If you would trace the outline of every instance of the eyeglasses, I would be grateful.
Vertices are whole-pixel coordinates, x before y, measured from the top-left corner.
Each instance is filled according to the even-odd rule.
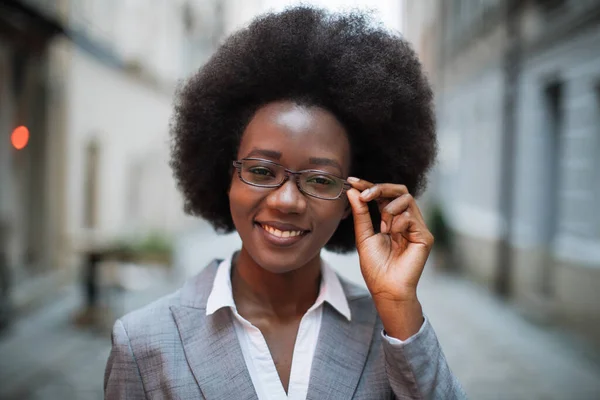
[[[233,166],[237,169],[240,180],[247,184],[254,186],[268,188],[277,188],[282,186],[291,176],[295,177],[297,186],[302,193],[317,198],[327,200],[334,200],[338,198],[347,190],[352,187],[348,182],[341,178],[323,171],[315,170],[292,171],[272,161],[255,158],[246,158],[241,160],[233,162]]]

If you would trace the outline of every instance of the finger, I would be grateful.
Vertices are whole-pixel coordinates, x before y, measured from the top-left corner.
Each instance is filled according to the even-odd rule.
[[[350,203],[353,215],[356,241],[357,246],[375,234],[367,203],[361,200],[359,190],[352,188],[347,191],[347,196]]]
[[[361,192],[361,199],[368,201],[375,200],[379,203],[380,209],[389,203],[389,198],[395,198],[408,191],[404,185],[392,184],[375,184],[366,180],[353,177],[349,177],[347,180],[353,187]]]
[[[390,236],[391,234],[393,239],[395,235],[400,235],[410,242],[412,243],[425,245],[428,248],[432,248],[434,239],[432,235],[424,224],[422,223],[412,215],[410,211],[406,211],[401,214],[394,217],[390,230]]]
[[[384,183],[382,184],[376,184],[369,188],[365,190],[361,193],[361,199],[366,202],[378,199],[387,198],[395,198],[405,194],[409,193],[407,188],[403,185],[397,184]]]
[[[354,188],[361,192],[375,185],[373,183],[363,179],[361,179],[354,177],[347,177],[347,182],[351,184],[353,188]]]
[[[406,194],[410,194],[406,186],[399,184],[393,184],[389,183],[377,184],[372,183],[366,180],[353,177],[349,177],[347,180],[352,186],[361,192],[361,200],[368,202],[373,200],[377,201],[380,212],[390,203],[390,199],[396,198]],[[416,200],[411,196],[412,200],[410,206],[412,208],[415,215],[425,225],[425,220],[420,209],[417,204]]]
[[[353,177],[348,177],[347,180],[352,186],[353,188],[357,189],[361,193],[367,190],[375,185],[375,184],[371,182],[366,180]],[[389,203],[389,199],[378,199],[377,202],[379,210],[381,210],[381,208]]]
[[[393,217],[401,214],[410,208],[412,197],[411,195],[407,193],[395,199],[380,209],[381,219],[381,233],[388,233],[388,229],[392,226]]]
[[[411,195],[412,198],[410,202],[409,208],[420,221],[422,223],[426,226],[426,223],[422,213],[416,199],[412,196]]]
[[[405,213],[394,218],[394,222],[391,230],[398,233],[391,234],[392,242],[405,254],[416,261],[413,265],[421,265],[421,268],[410,268],[405,270],[409,277],[409,280],[417,284],[419,280],[433,244],[433,237],[428,231],[424,232],[415,229],[415,219]]]
[[[390,202],[386,205],[380,209],[382,221],[385,221],[387,227],[389,227],[393,216],[398,215],[407,210],[411,212],[418,221],[426,227],[426,223],[416,201],[413,196],[407,193]],[[381,231],[385,233],[384,229]]]
[[[412,223],[410,214],[401,213],[403,214],[395,216],[392,221],[389,225],[389,233],[393,235],[397,235],[399,234],[403,236],[409,229]]]

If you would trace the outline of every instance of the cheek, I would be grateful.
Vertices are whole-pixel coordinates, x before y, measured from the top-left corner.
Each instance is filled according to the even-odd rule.
[[[230,206],[230,210],[234,224],[237,226],[238,219],[242,216],[251,208],[252,198],[251,193],[248,193],[248,191],[238,180],[234,179],[229,189],[228,195],[229,199]]]
[[[344,202],[339,201],[329,207],[325,207],[321,206],[315,208],[318,215],[316,215],[317,220],[321,222],[324,228],[326,228],[327,234],[331,235],[335,230],[343,218],[345,214],[346,207]]]

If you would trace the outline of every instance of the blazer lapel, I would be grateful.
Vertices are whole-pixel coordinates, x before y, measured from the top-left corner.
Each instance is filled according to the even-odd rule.
[[[218,264],[216,260],[193,279],[187,282],[182,289],[181,298],[181,306],[171,307],[182,342],[186,358],[194,376],[206,400],[229,398],[248,400],[257,400],[257,396],[244,360],[232,321],[232,317],[229,309],[221,309],[210,316],[206,316],[206,302],[212,286]]]
[[[351,312],[351,321],[347,320],[326,302],[324,305],[322,321],[318,342],[313,361],[307,399],[351,399],[355,391],[363,370],[372,340],[377,313],[368,294],[365,290],[346,283],[342,281]]]

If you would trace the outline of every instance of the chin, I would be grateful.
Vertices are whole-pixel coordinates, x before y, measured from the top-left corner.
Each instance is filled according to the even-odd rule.
[[[256,252],[252,252],[251,255],[254,260],[260,267],[273,274],[283,274],[292,272],[300,269],[307,264],[311,260],[296,254],[285,254],[265,249],[261,249]]]

